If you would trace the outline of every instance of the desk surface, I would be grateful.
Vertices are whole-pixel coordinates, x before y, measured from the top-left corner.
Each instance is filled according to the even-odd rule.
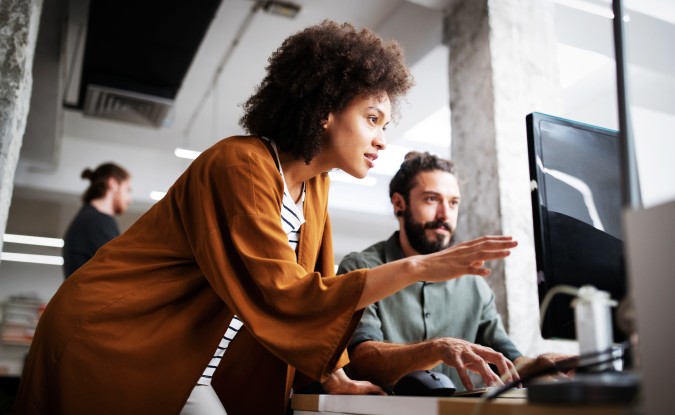
[[[297,394],[292,397],[291,406],[295,415],[303,415],[328,413],[332,415],[347,414],[378,415],[464,415],[535,415],[565,415],[569,414],[582,415],[624,415],[626,411],[626,406],[563,406],[532,404],[528,404],[526,399],[516,398],[500,398],[485,403],[479,410],[475,406],[480,404],[480,398],[460,398],[414,397],[392,396],[354,395],[303,395]]]

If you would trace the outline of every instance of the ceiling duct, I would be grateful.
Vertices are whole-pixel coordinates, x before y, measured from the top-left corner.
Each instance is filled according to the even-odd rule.
[[[184,79],[222,0],[202,0],[198,7],[189,2],[177,0],[108,0],[90,2],[78,98],[69,108],[83,110],[84,115],[160,128],[168,126],[173,117],[173,104]]]
[[[85,115],[161,128],[170,126],[173,105],[173,101],[165,98],[128,91],[97,85],[88,85],[84,107]]]

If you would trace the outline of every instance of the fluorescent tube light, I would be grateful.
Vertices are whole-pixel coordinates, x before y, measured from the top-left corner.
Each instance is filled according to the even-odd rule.
[[[166,192],[155,191],[151,191],[150,194],[150,198],[153,200],[158,201],[162,199],[166,194]]]
[[[0,259],[3,261],[11,261],[29,263],[43,264],[50,265],[63,265],[64,260],[60,256],[28,254],[16,253],[2,252],[0,255]]]
[[[34,245],[53,247],[63,247],[64,243],[63,239],[57,238],[41,237],[24,235],[8,234],[3,234],[3,241],[5,242],[21,244]]]
[[[193,160],[197,158],[201,153],[201,152],[190,150],[180,148],[176,148],[174,152],[175,156],[181,158],[189,159]]]

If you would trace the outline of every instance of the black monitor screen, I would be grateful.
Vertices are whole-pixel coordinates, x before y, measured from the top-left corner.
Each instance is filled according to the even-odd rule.
[[[621,220],[620,170],[618,132],[539,113],[532,113],[526,117],[527,128],[536,256],[540,302],[552,287],[563,284],[578,287],[589,284],[608,292],[613,299],[621,300],[626,291]],[[571,296],[558,294],[551,302],[544,317],[542,337],[576,339],[573,310],[570,306]],[[615,341],[620,341],[625,337],[614,324]]]

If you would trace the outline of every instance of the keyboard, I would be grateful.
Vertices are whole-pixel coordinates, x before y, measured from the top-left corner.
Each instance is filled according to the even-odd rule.
[[[488,392],[492,392],[500,388],[498,387],[482,387],[484,388],[479,388],[468,391],[463,391],[454,393],[452,397],[481,397]],[[527,388],[512,388],[502,393],[497,397],[502,398],[514,398],[527,399]]]

